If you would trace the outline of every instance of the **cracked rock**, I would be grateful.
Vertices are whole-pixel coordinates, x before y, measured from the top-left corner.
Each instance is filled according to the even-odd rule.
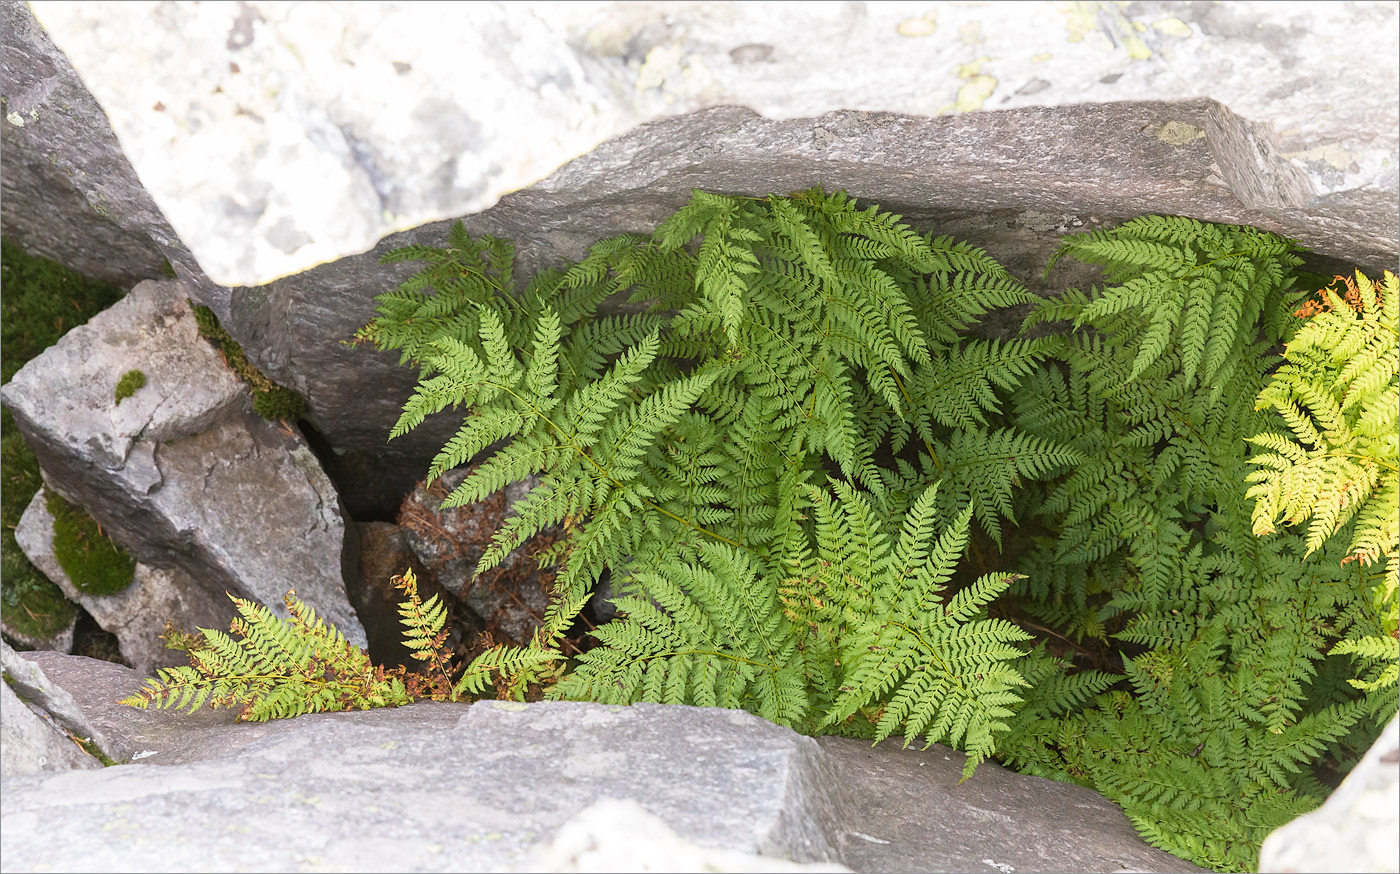
[[[285,617],[282,596],[290,589],[359,646],[366,645],[365,633],[346,596],[343,575],[344,519],[336,491],[299,433],[285,423],[271,424],[250,412],[247,392],[212,346],[199,337],[185,288],[178,280],[138,284],[126,298],[70,333],[20,370],[0,394],[38,459],[47,487],[85,509],[113,539],[144,565],[183,573],[192,603],[221,604],[226,592],[263,603]],[[131,369],[145,373],[145,385],[119,404],[114,399],[115,383]]]
[[[223,596],[215,597],[176,567],[161,569],[137,563],[132,584],[120,592],[106,595],[93,595],[79,589],[61,567],[53,551],[53,519],[46,504],[46,491],[42,487],[27,507],[15,531],[16,542],[29,560],[64,592],[69,599],[82,605],[101,627],[116,636],[122,656],[139,672],[150,674],[154,668],[184,665],[189,662],[186,653],[168,649],[160,638],[168,622],[183,631],[192,632],[197,628],[226,629],[234,613],[233,605]]]

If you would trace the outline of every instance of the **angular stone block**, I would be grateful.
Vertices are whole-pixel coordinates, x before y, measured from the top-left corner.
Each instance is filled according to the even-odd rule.
[[[285,616],[282,596],[291,589],[360,646],[365,634],[346,598],[342,573],[344,522],[336,492],[300,435],[251,414],[245,389],[210,345],[200,338],[181,282],[147,282],[25,365],[0,392],[37,457],[48,486],[89,513],[138,561],[157,568],[178,568],[205,591],[197,600],[218,604],[225,591],[264,603]],[[113,396],[116,383],[130,369],[145,373],[145,386],[118,404]]]
[[[226,629],[236,610],[226,597],[212,595],[177,567],[161,569],[137,563],[132,584],[120,592],[108,595],[93,595],[79,589],[59,564],[53,550],[53,520],[45,501],[46,491],[41,488],[27,507],[15,531],[16,541],[29,560],[64,592],[69,599],[81,605],[103,629],[116,636],[121,654],[138,672],[152,675],[154,668],[189,664],[185,653],[166,648],[160,637],[168,622],[181,631],[192,633],[198,628]]]

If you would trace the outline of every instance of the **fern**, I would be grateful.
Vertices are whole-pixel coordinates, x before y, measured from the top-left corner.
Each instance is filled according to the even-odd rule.
[[[213,708],[240,708],[237,720],[258,722],[310,713],[404,705],[418,699],[459,700],[461,692],[450,679],[456,668],[446,650],[445,608],[435,596],[425,603],[420,599],[411,569],[393,583],[406,597],[400,608],[405,644],[415,657],[428,663],[428,673],[413,673],[374,665],[366,652],[348,642],[338,628],[328,625],[290,590],[284,598],[290,618],[278,619],[267,607],[230,595],[239,616],[232,621],[229,634],[202,628],[198,637],[167,628],[168,646],[188,652],[191,665],[159,670],[141,689],[118,703],[142,709],[188,708],[190,713],[207,704]]]
[[[521,291],[512,283],[508,245],[454,230],[445,249],[410,248],[390,257],[425,265],[397,291],[381,297],[378,317],[358,335],[420,367],[421,380],[393,434],[454,410],[463,424],[431,465],[430,476],[476,461],[451,503],[468,503],[533,474],[540,482],[497,533],[478,570],[485,570],[548,524],[569,530],[545,625],[526,647],[491,647],[454,681],[453,693],[741,706],[804,732],[951,743],[968,751],[968,772],[990,755],[1032,773],[1087,784],[1120,802],[1148,841],[1222,871],[1250,869],[1264,833],[1320,799],[1310,763],[1321,755],[1348,762],[1394,709],[1394,279],[1333,296],[1300,328],[1297,246],[1260,230],[1157,216],[1067,238],[1060,254],[1104,267],[1104,286],[1038,301],[979,248],[910,229],[898,216],[814,190],[758,199],[698,193],[649,237],[630,234],[597,243],[581,262],[541,272]],[[606,569],[619,593],[620,617],[595,631],[596,647],[566,661],[559,643]],[[1025,327],[1058,326],[1039,339],[983,340],[965,334],[988,311],[1031,303]],[[1260,537],[1281,517],[1310,531]],[[599,315],[607,298],[639,304],[636,311]]]
[[[1320,299],[1298,311],[1310,318],[1287,345],[1285,360],[1258,398],[1257,407],[1276,409],[1292,436],[1269,431],[1248,438],[1264,451],[1250,460],[1258,469],[1249,475],[1249,497],[1256,501],[1252,524],[1256,534],[1271,534],[1280,515],[1288,526],[1308,522],[1307,541],[1309,555],[1355,517],[1348,558],[1368,565],[1383,560],[1387,568],[1381,600],[1394,602],[1400,558],[1400,435],[1396,415],[1400,404],[1400,361],[1400,282],[1391,272],[1377,285],[1358,271],[1355,280],[1338,277],[1345,285],[1345,296],[1330,288],[1319,292]]]

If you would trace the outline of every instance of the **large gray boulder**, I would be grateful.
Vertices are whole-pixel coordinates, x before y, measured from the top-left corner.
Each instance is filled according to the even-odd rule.
[[[454,7],[250,2],[149,7],[42,1],[30,5],[103,106],[136,170],[207,273],[222,285],[255,285],[369,248],[384,235],[451,216],[481,212],[606,142],[653,122],[716,106],[741,106],[776,122],[800,119],[801,149],[784,136],[754,156],[800,158],[809,179],[879,199],[869,182],[893,177],[937,191],[897,202],[942,209],[1029,208],[1033,200],[1073,214],[1101,208],[1074,195],[1087,182],[1115,215],[1177,211],[1194,196],[1223,201],[1195,217],[1252,223],[1297,233],[1337,255],[1382,257],[1396,250],[1394,204],[1400,123],[1395,5],[1161,2],[930,7],[920,3],[781,4],[715,3],[682,7],[660,2],[485,3]],[[1100,106],[1116,128],[1179,147],[1201,140],[1214,181],[1171,185],[1148,150],[1111,148],[1057,112],[1015,116],[1019,149],[1007,165],[993,136],[1006,128],[989,110],[1086,106]],[[755,193],[787,189],[766,179],[767,162],[749,162],[737,187],[720,185],[724,170],[744,161],[720,128],[661,124],[647,143],[711,166],[706,187]],[[961,116],[966,147],[947,152],[922,147],[916,129],[898,133],[899,119]],[[1116,105],[1144,101],[1206,101],[1214,110],[1205,125],[1163,112],[1132,127]],[[834,112],[897,114],[885,148],[826,114]],[[1012,198],[970,198],[987,183],[1023,174]],[[1159,181],[1144,188],[1108,185],[1116,164]],[[630,189],[649,168],[645,149],[633,156]],[[844,151],[860,154],[866,170],[842,169]],[[1048,188],[1031,184],[1039,171],[1055,177]]]
[[[100,627],[116,636],[121,656],[138,672],[149,675],[156,668],[187,664],[187,658],[179,651],[167,649],[160,638],[169,623],[186,633],[198,628],[226,628],[235,611],[227,597],[211,593],[177,567],[156,568],[137,562],[131,585],[115,594],[93,595],[78,588],[63,569],[54,552],[53,517],[47,506],[45,489],[41,488],[28,505],[15,530],[16,541],[30,562],[59,587],[68,599],[81,605]]]
[[[412,265],[382,268],[377,258],[395,245],[443,243],[449,217],[467,212],[468,230],[510,238],[520,245],[519,280],[614,233],[650,231],[697,188],[749,194],[838,186],[943,232],[981,244],[1039,292],[1086,280],[1070,270],[1038,278],[1061,235],[1151,212],[1252,224],[1296,237],[1317,251],[1319,272],[1392,266],[1400,249],[1395,201],[1400,164],[1395,9],[1392,4],[1170,3],[929,7],[917,4],[654,4],[477,4],[455,7],[251,3],[136,7],[36,2],[32,6],[108,113],[124,150],[197,258],[167,251],[177,271],[270,378],[303,393],[323,463],[355,517],[389,519],[458,423],[446,413],[390,444],[386,438],[415,380],[396,358],[343,344],[373,313],[372,297],[405,278]],[[8,197],[5,212],[51,209],[48,200]],[[1366,62],[1351,63],[1357,33],[1368,34]],[[44,140],[42,148],[63,155],[63,142]]]
[[[734,853],[760,854],[770,860],[840,863],[854,870],[1196,871],[1181,860],[1145,845],[1118,808],[1087,789],[1010,773],[988,763],[960,786],[961,755],[939,745],[922,752],[837,738],[814,740],[742,712],[684,706],[482,702],[470,705],[426,702],[392,710],[313,715],[262,724],[236,724],[226,710],[189,715],[135,710],[110,703],[140,686],[140,676],[120,666],[51,653],[24,654],[81,702],[89,727],[125,738],[113,758],[132,763],[56,779],[32,775],[4,781],[0,810],[0,846],[7,870],[67,869],[216,870],[285,870],[306,866],[381,871],[592,870],[590,859],[627,860],[617,828],[644,828],[659,818],[678,839],[651,832],[652,846],[695,855],[643,860],[629,870],[688,870],[667,866],[688,857],[734,866]],[[609,799],[624,802],[620,822],[600,823],[594,805]],[[64,841],[52,841],[52,822],[63,822]],[[761,870],[790,870],[764,860]]]
[[[156,568],[177,568],[205,591],[193,601],[217,605],[227,592],[267,604],[285,616],[282,596],[291,589],[360,646],[365,634],[346,598],[342,572],[344,521],[335,490],[300,436],[251,414],[247,392],[213,348],[200,337],[182,283],[149,281],[26,364],[0,391],[0,396],[38,458],[47,486],[84,509],[138,561]],[[145,374],[145,386],[118,404],[113,396],[116,382],[131,369]]]

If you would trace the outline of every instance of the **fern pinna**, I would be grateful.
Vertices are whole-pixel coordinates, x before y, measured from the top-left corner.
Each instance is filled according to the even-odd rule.
[[[1365,499],[1389,483],[1382,401],[1373,340],[1386,338],[1384,294],[1355,321],[1366,340],[1329,335],[1287,347],[1301,362],[1308,347],[1349,349],[1325,367],[1311,357],[1293,383],[1276,350],[1299,333],[1296,246],[1263,231],[1154,216],[1066,239],[1062,255],[1104,267],[1106,286],[1039,301],[1025,326],[1059,325],[1043,339],[972,339],[965,330],[990,309],[1035,301],[979,249],[912,231],[896,217],[816,190],[779,198],[701,194],[649,236],[626,235],[597,243],[583,260],[514,286],[509,243],[453,231],[446,249],[409,248],[388,257],[424,263],[358,336],[420,367],[421,381],[393,436],[452,406],[466,419],[429,468],[434,477],[500,444],[448,500],[465,504],[535,473],[541,479],[480,562],[486,569],[544,526],[562,522],[570,533],[547,621],[529,647],[488,649],[457,681],[458,692],[522,695],[535,683],[549,696],[739,706],[804,731],[949,742],[969,751],[969,770],[990,754],[1031,773],[1084,783],[1117,800],[1152,843],[1224,871],[1252,867],[1262,835],[1326,794],[1310,763],[1321,755],[1348,766],[1394,708],[1394,596],[1373,559],[1393,554],[1394,526]],[[557,645],[606,568],[622,612],[596,633],[600,646],[566,663]],[[1323,443],[1345,441],[1376,484],[1319,483],[1293,471]],[[1280,514],[1293,523],[1324,494],[1349,494],[1351,506],[1324,512],[1327,537],[1263,533]],[[606,299],[646,305],[643,312],[599,311]],[[1250,440],[1278,457],[1249,454]]]

